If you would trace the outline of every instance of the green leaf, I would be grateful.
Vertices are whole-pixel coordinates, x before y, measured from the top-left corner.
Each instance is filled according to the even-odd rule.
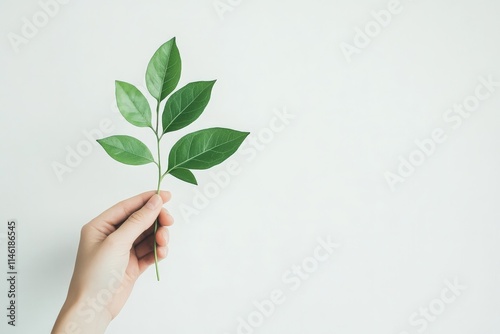
[[[122,163],[130,165],[142,165],[154,162],[154,159],[150,151],[145,144],[133,137],[122,135],[118,135],[96,140],[112,158]]]
[[[176,43],[175,38],[173,38],[165,43],[155,52],[148,65],[146,73],[146,84],[149,91],[154,98],[161,102],[164,99],[175,89],[179,81],[181,73],[181,58]]]
[[[178,168],[197,169],[207,169],[216,165],[222,162],[232,155],[238,148],[249,133],[223,128],[210,128],[191,133],[181,138],[172,148],[169,154],[168,165],[168,172]]]
[[[215,83],[215,79],[214,81],[207,81],[193,82],[188,84],[171,95],[166,103],[162,117],[163,133],[165,133],[181,129],[195,121],[202,113],[206,107],[210,99],[212,89]]]
[[[128,83],[120,81],[115,81],[115,90],[118,109],[125,119],[132,124],[139,127],[151,127],[151,111],[149,103],[142,93],[134,86]]]
[[[192,172],[190,170],[182,168],[178,168],[169,172],[171,175],[183,181],[196,185],[198,184],[196,179]]]

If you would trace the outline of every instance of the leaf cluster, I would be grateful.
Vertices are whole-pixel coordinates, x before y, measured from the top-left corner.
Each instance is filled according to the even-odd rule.
[[[198,184],[192,170],[202,170],[210,168],[222,162],[232,155],[237,150],[249,133],[225,128],[208,128],[185,135],[174,144],[169,152],[166,170],[162,170],[160,143],[162,138],[168,133],[179,130],[189,125],[199,118],[205,109],[211,97],[212,90],[216,81],[203,81],[191,82],[174,92],[180,79],[182,66],[180,54],[174,37],[161,46],[153,55],[147,67],[146,74],[146,86],[150,94],[156,101],[156,124],[153,124],[152,109],[148,101],[141,91],[131,84],[121,81],[115,81],[115,90],[117,105],[120,112],[125,119],[134,126],[150,128],[154,132],[157,142],[157,158],[155,159],[150,149],[138,139],[127,135],[116,135],[97,140],[107,153],[115,160],[128,165],[142,165],[153,163],[157,165],[159,173],[158,189],[163,178],[169,174],[179,179],[194,184]],[[166,98],[161,114],[160,106]]]

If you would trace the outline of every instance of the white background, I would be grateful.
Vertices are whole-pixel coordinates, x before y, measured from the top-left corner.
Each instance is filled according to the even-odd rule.
[[[179,87],[191,81],[218,79],[209,106],[197,122],[171,136],[163,153],[182,134],[215,125],[250,131],[254,139],[265,133],[278,109],[296,116],[254,155],[239,152],[231,158],[241,169],[197,214],[183,214],[182,208],[193,207],[193,198],[205,193],[213,180],[209,171],[197,172],[199,188],[166,177],[164,185],[175,198],[166,206],[177,220],[171,231],[170,255],[161,265],[162,281],[157,283],[152,268],[140,278],[128,303],[109,328],[107,333],[238,333],[238,317],[246,319],[256,310],[253,302],[268,298],[272,290],[282,290],[286,299],[253,333],[455,333],[498,333],[500,329],[499,193],[500,86],[456,129],[442,118],[448,109],[474,95],[480,76],[500,81],[499,1],[401,0],[399,13],[348,61],[341,49],[342,42],[354,45],[355,32],[375,20],[370,12],[386,9],[389,1],[232,1],[231,10],[219,15],[212,1],[70,1],[16,51],[9,40],[8,33],[22,35],[23,17],[31,21],[42,10],[38,2],[5,0],[0,3],[1,170],[0,233],[6,233],[6,220],[16,218],[19,224],[19,272],[18,327],[6,326],[6,280],[0,280],[1,333],[49,333],[64,298],[72,272],[81,226],[119,200],[156,187],[154,166],[132,167],[118,164],[96,145],[60,182],[53,168],[54,162],[65,164],[69,148],[74,150],[103,119],[111,120],[114,134],[132,134],[152,144],[152,133],[129,125],[114,108],[114,80],[119,79],[143,87],[146,64],[158,46],[175,36],[183,59],[183,71]],[[397,172],[401,155],[405,160],[418,148],[413,141],[428,139],[437,127],[447,136],[413,173],[391,189],[383,174]],[[294,290],[283,278],[294,264],[309,263],[319,239],[329,237],[341,246]],[[423,326],[410,323],[410,318],[431,305],[446,307]],[[441,294],[448,280],[466,286],[451,304],[442,303]],[[5,240],[1,240],[1,269],[5,272]],[[225,172],[227,163],[213,170]]]

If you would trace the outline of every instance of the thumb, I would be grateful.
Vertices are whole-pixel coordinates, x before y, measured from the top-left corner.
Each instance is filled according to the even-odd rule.
[[[136,239],[147,229],[152,225],[157,218],[161,210],[163,202],[162,198],[155,193],[142,208],[132,214],[112,235],[115,238],[121,242],[127,243],[131,247]]]

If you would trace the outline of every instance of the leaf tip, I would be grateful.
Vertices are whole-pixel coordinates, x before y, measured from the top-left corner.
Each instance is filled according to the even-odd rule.
[[[119,89],[123,90],[125,85],[126,85],[126,82],[118,80],[115,80],[115,91],[117,94]]]

